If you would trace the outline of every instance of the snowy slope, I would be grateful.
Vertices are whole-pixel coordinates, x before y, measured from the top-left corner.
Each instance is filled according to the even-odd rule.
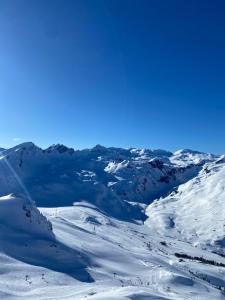
[[[52,230],[52,225],[30,200],[20,195],[9,195],[0,198],[0,260],[1,270],[0,293],[0,299],[7,298],[13,299],[23,291],[29,291],[32,283],[32,276],[36,277],[39,285],[45,283],[45,274],[49,272],[59,281],[61,272],[66,277],[70,277],[81,282],[92,282],[93,280],[86,270],[88,259],[85,255],[65,245],[58,240]]]
[[[161,234],[190,242],[194,245],[199,245],[203,247],[220,250],[225,246],[225,215],[224,211],[225,191],[225,163],[223,157],[214,163],[206,164],[202,171],[193,179],[179,187],[177,191],[173,192],[167,197],[153,203],[148,207],[147,212],[149,217],[146,223],[150,227]]]
[[[174,153],[161,150],[106,148],[98,145],[92,149],[78,150],[70,149],[62,145],[55,145],[43,150],[30,142],[3,151],[0,158],[0,226],[0,299],[18,300],[22,299],[55,300],[60,299],[126,300],[161,299],[186,300],[225,299],[225,235],[224,228],[225,220],[223,206],[225,195],[225,158],[190,150],[180,150]],[[145,216],[142,208],[148,206],[145,212],[148,218],[143,225]],[[34,202],[43,207],[38,209]]]
[[[1,299],[45,299],[74,299],[78,300],[85,299],[115,299],[119,300],[130,299],[174,299],[178,300],[189,299],[195,300],[216,299],[224,299],[225,297],[220,290],[221,286],[225,288],[225,283],[223,279],[225,275],[225,258],[194,247],[187,243],[160,236],[152,231],[148,226],[121,221],[107,216],[98,211],[95,207],[87,203],[78,203],[72,207],[42,209],[42,213],[48,217],[52,224],[55,237],[55,241],[51,243],[47,240],[26,236],[26,242],[17,231],[17,241],[11,240],[11,247],[13,254],[1,249],[0,254],[1,270],[0,293]],[[177,255],[185,252],[186,254],[223,264],[218,266],[207,263],[202,263],[196,259],[180,259]]]
[[[184,149],[174,152],[174,153],[170,160],[171,162],[179,165],[184,167],[190,165],[191,163],[194,164],[202,164],[210,161],[214,161],[216,157],[215,155],[204,153],[198,151],[194,151],[189,149]]]
[[[50,239],[54,236],[52,232],[51,224],[47,220],[38,210],[34,204],[28,199],[27,199],[21,195],[10,195],[0,197],[0,216],[1,224],[0,222],[1,229],[1,233],[3,232],[5,234],[9,231],[17,230],[15,231],[25,232],[34,235],[39,235]]]

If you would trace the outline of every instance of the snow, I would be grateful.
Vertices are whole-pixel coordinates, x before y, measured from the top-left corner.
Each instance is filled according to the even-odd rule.
[[[63,145],[54,145],[44,150],[36,146],[32,142],[21,144],[10,149],[5,150],[0,158],[0,197],[12,193],[23,192],[24,187],[28,190],[31,197],[39,206],[54,207],[71,205],[75,202],[84,200],[94,204],[107,213],[119,218],[134,219],[145,219],[141,206],[134,206],[129,204],[129,202],[143,203],[148,204],[155,199],[165,195],[173,188],[197,175],[201,168],[203,163],[209,159],[209,155],[204,153],[190,154],[183,156],[162,150],[134,149],[108,148],[98,145],[92,149],[76,150],[67,147]],[[214,160],[220,157],[210,156]]]
[[[176,151],[170,159],[171,162],[177,164],[181,166],[186,166],[191,164],[200,164],[203,162],[207,162],[216,161],[214,160],[218,157],[217,156],[212,154],[199,152],[200,151],[195,151],[188,149],[183,149]]]
[[[195,178],[180,186],[174,194],[174,192],[167,197],[150,205],[146,211],[149,217],[145,224],[162,234],[168,235],[190,242],[195,245],[199,244],[203,247],[208,247],[219,248],[225,236],[225,217],[223,209],[225,196],[225,163],[207,163],[202,171]]]
[[[98,145],[92,149],[76,150],[60,145],[54,145],[44,150],[31,143],[26,143],[3,151],[0,160],[0,234],[0,299],[44,299],[74,299],[78,300],[91,299],[111,299],[126,300],[161,299],[186,300],[225,299],[225,252],[225,220],[223,206],[225,195],[225,167],[224,156],[218,156],[190,150],[183,150],[173,153],[161,150],[108,148]]]
[[[60,264],[59,254],[51,252],[52,257],[59,255],[56,261],[58,267],[57,271],[50,262],[49,247],[48,242],[39,240],[35,242],[45,249],[38,261],[22,261],[20,257],[13,258],[8,253],[0,255],[1,264],[3,271],[0,290],[8,295],[9,299],[65,299],[83,299],[91,297],[93,299],[146,299],[187,299],[223,299],[222,293],[207,282],[196,277],[189,272],[205,274],[210,278],[214,278],[216,284],[221,283],[221,279],[225,274],[224,268],[201,264],[194,261],[186,261],[180,262],[173,253],[181,252],[185,249],[188,254],[202,256],[225,263],[225,259],[218,256],[196,248],[183,242],[176,241],[172,239],[158,236],[147,226],[122,221],[106,216],[87,203],[77,203],[74,207],[54,208],[41,208],[42,213],[51,221],[55,237],[55,245],[62,245],[57,246],[60,254],[63,245],[69,252],[62,255],[64,263]],[[87,273],[85,277],[80,278],[81,269],[73,263],[81,259]],[[27,238],[26,258],[30,256],[34,249],[32,236],[32,242]],[[65,266],[66,259],[76,274],[71,273]],[[14,250],[21,251],[18,244]],[[34,254],[38,255],[38,247]],[[166,242],[166,246],[161,243]]]
[[[47,220],[38,210],[35,205],[21,195],[11,195],[0,197],[0,214],[1,226],[6,227],[11,230],[16,230],[22,232],[28,232],[32,234],[37,234],[49,238],[53,238],[53,234],[51,228],[51,224]]]

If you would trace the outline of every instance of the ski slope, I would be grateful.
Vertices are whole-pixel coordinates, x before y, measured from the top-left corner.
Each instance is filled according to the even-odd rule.
[[[11,253],[5,251],[6,247],[1,237],[1,280],[0,284],[1,298],[10,299],[141,299],[223,299],[224,297],[217,286],[225,284],[222,279],[225,275],[225,268],[201,263],[197,261],[187,259],[182,261],[174,254],[184,252],[192,256],[197,256],[225,264],[225,258],[193,246],[184,242],[156,234],[148,226],[121,221],[107,216],[87,203],[77,203],[74,207],[54,208],[42,208],[42,212],[52,224],[54,234],[54,238],[40,235],[30,235],[30,230],[22,232],[15,229],[14,233],[7,233],[7,241],[10,245]],[[214,284],[209,283],[203,277],[207,275]]]
[[[220,159],[214,163],[206,164],[201,172],[196,177],[184,184],[179,186],[177,190],[168,196],[153,203],[147,208],[146,212],[149,217],[146,222],[147,225],[152,228],[158,233],[168,235],[174,238],[183,240],[197,246],[206,247],[215,251],[215,249],[224,253],[225,239],[225,216],[224,212],[225,190],[225,164],[223,160]]]
[[[56,145],[44,150],[31,143],[27,143],[2,151],[0,161],[0,258],[0,299],[53,299],[95,299],[122,299],[140,300],[153,299],[195,300],[216,299],[225,299],[225,255],[224,251],[225,229],[224,211],[225,165],[224,157],[187,150],[181,150],[174,153],[161,150],[107,148],[98,145],[94,149],[74,150],[61,145]]]

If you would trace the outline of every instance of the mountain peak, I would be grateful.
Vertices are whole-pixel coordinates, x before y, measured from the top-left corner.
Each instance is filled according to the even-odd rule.
[[[180,149],[176,151],[175,150],[174,155],[185,154],[204,154],[206,153],[202,152],[190,149]]]
[[[13,148],[21,148],[26,149],[39,148],[32,142],[26,142],[19,144]]]
[[[61,154],[63,153],[67,153],[66,152],[70,154],[72,154],[76,151],[72,148],[70,148],[62,144],[54,144],[52,145],[46,149],[44,151],[48,153],[55,152],[57,152]]]

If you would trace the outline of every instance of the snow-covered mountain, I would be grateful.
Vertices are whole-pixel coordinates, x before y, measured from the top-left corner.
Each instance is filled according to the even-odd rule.
[[[215,162],[206,164],[196,177],[184,184],[180,186],[168,196],[153,203],[148,207],[147,212],[149,217],[146,222],[150,227],[161,234],[168,235],[177,239],[183,240],[192,244],[215,250],[222,251],[225,253],[224,249],[225,243],[225,213],[224,209],[225,199],[225,161],[223,156]]]
[[[1,266],[0,299],[6,299],[117,299],[145,300],[150,299],[189,299],[194,300],[217,299],[225,299],[225,219],[224,215],[225,187],[225,158],[186,149],[173,153],[161,150],[108,148],[98,145],[92,149],[76,150],[60,145],[55,145],[43,150],[32,143],[26,143],[1,151],[0,164],[0,259]]]
[[[185,150],[173,153],[161,150],[135,149],[106,148],[99,145],[91,149],[79,150],[75,151],[62,145],[54,145],[44,150],[31,143],[25,143],[3,151],[0,160],[0,195],[4,196],[11,193],[23,192],[24,188],[28,190],[31,197],[38,206],[51,207],[71,205],[75,202],[86,201],[92,203],[110,215],[124,219],[145,219],[144,215],[139,206],[130,204],[131,202],[148,204],[156,198],[166,194],[174,187],[196,176],[205,162],[216,160],[215,156],[207,154]]]

